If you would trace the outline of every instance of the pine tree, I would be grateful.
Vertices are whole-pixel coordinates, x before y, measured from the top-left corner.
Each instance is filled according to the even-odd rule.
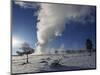
[[[91,54],[93,47],[92,41],[88,38],[87,40],[86,38],[86,48],[89,53],[90,51],[90,57],[91,55]]]

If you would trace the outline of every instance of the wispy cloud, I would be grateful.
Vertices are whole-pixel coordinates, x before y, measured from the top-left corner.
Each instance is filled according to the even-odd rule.
[[[39,3],[28,2],[20,1],[15,1],[13,2],[21,7],[25,8],[29,8],[36,9],[39,7]]]
[[[14,1],[14,3],[22,8],[27,9],[33,9],[34,11],[33,16],[38,16],[38,15],[40,8],[40,4],[39,3],[29,2],[25,1],[27,2],[23,1]]]

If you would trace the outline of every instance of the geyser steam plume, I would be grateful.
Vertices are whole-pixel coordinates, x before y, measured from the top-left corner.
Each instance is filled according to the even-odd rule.
[[[19,1],[14,1],[15,4],[21,6],[19,7],[23,7],[25,9],[33,9],[36,11],[34,12],[35,14],[33,15],[38,16],[37,31],[37,38],[36,49],[36,53],[39,54],[46,53],[47,49],[46,51],[46,47],[50,41],[54,39],[55,37],[63,35],[62,34],[62,33],[64,30],[66,26],[64,25],[67,25],[70,20],[73,21],[79,22],[84,24],[88,21],[88,22],[92,22],[95,21],[95,17],[94,17],[92,12],[91,14],[91,10],[93,12],[95,9],[95,7],[80,5],[73,5],[69,4],[71,5],[65,4],[67,5],[61,4],[57,4],[41,3],[35,3]],[[86,18],[84,17],[88,17],[88,20]]]
[[[71,5],[66,5],[52,4],[48,4],[40,3],[41,8],[38,13],[38,18],[39,22],[37,24],[37,39],[38,41],[36,45],[36,53],[38,54],[42,54],[43,52],[43,54],[47,52],[46,47],[46,46],[48,43],[49,42],[53,39],[58,36],[61,36],[63,31],[64,31],[66,23],[68,23],[68,20],[72,19],[72,20],[80,22],[83,22],[84,23],[82,16],[89,15],[90,13],[90,8],[89,6],[85,6]]]

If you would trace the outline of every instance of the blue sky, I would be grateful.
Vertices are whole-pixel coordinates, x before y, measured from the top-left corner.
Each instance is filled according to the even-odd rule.
[[[65,23],[65,28],[63,32],[62,31],[62,35],[54,38],[52,42],[51,40],[48,45],[49,48],[53,48],[57,49],[62,45],[64,45],[64,49],[84,49],[85,47],[85,42],[87,38],[90,38],[92,41],[94,45],[95,48],[96,36],[95,37],[96,33],[96,20],[95,22],[96,14],[96,10],[95,6],[87,6],[91,8],[91,14],[83,16],[82,19],[82,20],[86,21],[85,23],[73,20],[74,19],[66,20],[69,21]],[[38,21],[38,16],[33,14],[36,14],[36,11],[40,10],[40,7],[36,7],[36,5],[35,4],[38,4],[36,3],[34,3],[34,5],[33,6],[30,2],[26,7],[24,7],[20,5],[19,5],[13,1],[12,4],[12,38],[19,38],[19,39],[24,41],[25,42],[29,43],[32,48],[35,48],[35,43],[38,41],[37,36],[37,26],[36,28]],[[13,47],[12,50],[12,54],[16,54],[16,51],[19,50],[19,46],[17,47]],[[91,18],[93,18],[93,21],[90,21]],[[75,7],[77,5],[71,5]]]

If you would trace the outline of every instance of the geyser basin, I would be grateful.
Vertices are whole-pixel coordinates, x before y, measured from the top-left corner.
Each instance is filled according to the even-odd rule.
[[[51,72],[64,71],[83,70],[92,69],[96,69],[96,6],[88,5],[83,5],[67,4],[49,3],[39,2],[35,2],[19,1],[13,0],[12,3],[12,49],[11,72],[13,74],[23,74],[36,73]],[[19,38],[17,39],[14,38]]]

